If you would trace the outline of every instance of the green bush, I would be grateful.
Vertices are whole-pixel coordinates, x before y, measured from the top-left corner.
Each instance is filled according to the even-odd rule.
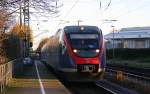
[[[120,49],[114,49],[114,52],[115,58],[119,59],[128,60],[140,59],[149,58],[150,54],[150,49],[132,49],[122,48]],[[113,57],[113,49],[108,49],[110,50],[106,50],[106,53],[107,59],[112,59]]]

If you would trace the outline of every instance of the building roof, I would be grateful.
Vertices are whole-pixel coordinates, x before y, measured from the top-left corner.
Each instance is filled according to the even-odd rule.
[[[146,30],[150,30],[150,27],[148,26],[146,27],[133,27],[123,28],[119,31],[133,31]]]
[[[129,39],[133,38],[131,39],[136,38],[150,38],[150,27],[135,27],[131,28],[122,28],[119,32],[115,32],[114,31],[114,35],[113,34],[113,33],[108,33],[110,34],[105,35],[105,39],[110,40],[108,39],[113,39],[114,36],[114,38],[115,39]]]

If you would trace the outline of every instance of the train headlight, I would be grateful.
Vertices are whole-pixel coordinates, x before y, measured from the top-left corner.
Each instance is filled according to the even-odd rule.
[[[96,49],[96,53],[99,53],[101,51],[98,49]]]
[[[77,49],[73,49],[73,52],[76,53],[77,53]]]

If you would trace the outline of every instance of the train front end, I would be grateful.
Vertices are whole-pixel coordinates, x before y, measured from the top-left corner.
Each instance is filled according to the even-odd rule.
[[[69,62],[70,67],[67,72],[68,73],[67,76],[69,75],[70,79],[73,78],[71,79],[90,80],[98,79],[103,76],[105,65],[105,61],[103,37],[101,30],[100,31],[97,27],[91,26],[74,26],[70,27],[66,27],[64,30],[65,34],[64,35],[64,43],[66,47],[66,51],[65,54],[67,54],[68,59],[69,60],[63,63]]]

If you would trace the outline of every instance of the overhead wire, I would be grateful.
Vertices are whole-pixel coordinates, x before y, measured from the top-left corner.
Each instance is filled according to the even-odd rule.
[[[110,0],[105,9],[103,10],[105,11],[109,8],[112,2],[112,0]]]
[[[125,16],[129,14],[134,12],[139,11],[144,8],[150,6],[149,3],[145,4],[135,8],[124,13],[115,17],[113,17],[111,18],[117,20],[119,18],[123,16]],[[110,6],[110,5],[109,4],[109,6]],[[104,12],[105,12],[105,11],[104,10]]]
[[[100,10],[102,7],[101,0],[100,0],[99,5]]]
[[[70,9],[66,14],[64,17],[65,18],[68,16],[73,9],[77,4],[79,1],[80,0],[76,0],[75,2]]]
[[[135,9],[127,11],[127,12],[122,14],[115,17],[113,18],[115,19],[119,18],[123,16],[127,16],[126,15],[134,12],[139,11],[139,10],[144,8],[150,6],[148,3],[146,4],[145,4],[141,6],[135,8]]]
[[[99,4],[100,14],[102,18],[104,13],[104,12],[109,9],[109,8],[112,4],[111,5],[112,1],[113,0],[109,0],[109,1],[106,5],[106,7],[105,5],[103,9],[104,2],[102,1],[104,0],[98,0]]]
[[[105,12],[110,6],[112,2],[112,0],[109,0],[110,1],[107,3],[105,8],[104,9]],[[99,0],[99,8],[102,9],[102,4],[103,4],[102,0]]]
[[[70,14],[73,9],[77,4],[79,1],[80,0],[76,0],[72,6],[67,12],[64,17],[65,18]],[[58,25],[56,25],[55,29],[62,23],[60,22],[59,21]]]

